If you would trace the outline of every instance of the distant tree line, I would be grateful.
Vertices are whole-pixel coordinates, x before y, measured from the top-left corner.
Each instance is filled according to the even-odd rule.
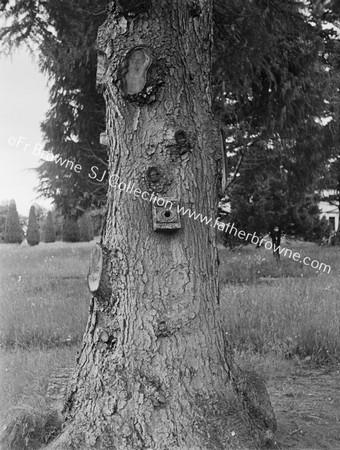
[[[89,213],[85,214],[78,219],[64,218],[57,210],[47,212],[47,214],[43,214],[40,210],[37,215],[38,206],[31,205],[29,213],[28,221],[24,218],[20,218],[17,210],[15,201],[3,202],[0,206],[0,243],[21,244],[26,239],[29,246],[37,246],[41,241],[45,243],[52,243],[59,239],[65,242],[88,242],[94,239],[94,236],[99,234],[101,223],[101,214],[98,221],[98,215],[94,214],[94,221]],[[25,230],[27,222],[27,229],[25,234]]]
[[[15,201],[11,200],[7,207],[7,213],[4,221],[3,234],[2,238],[3,242],[13,244],[11,243],[16,243],[20,244],[24,238],[24,232],[20,222],[19,216],[17,210]]]

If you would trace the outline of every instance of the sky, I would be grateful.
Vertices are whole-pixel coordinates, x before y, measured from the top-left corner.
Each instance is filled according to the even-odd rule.
[[[50,200],[38,198],[38,194],[34,191],[38,184],[37,174],[31,169],[39,166],[39,157],[34,154],[34,147],[43,145],[42,134],[40,130],[40,124],[44,119],[49,108],[48,95],[47,77],[40,73],[38,65],[25,50],[20,50],[10,57],[6,58],[0,55],[0,202],[11,199],[15,200],[19,214],[27,216],[31,205],[36,203],[47,208],[51,207]]]

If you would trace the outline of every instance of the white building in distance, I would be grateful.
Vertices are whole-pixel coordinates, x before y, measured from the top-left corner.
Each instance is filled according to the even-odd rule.
[[[339,228],[339,207],[338,194],[336,190],[324,190],[320,192],[320,200],[318,206],[321,211],[320,217],[325,217],[328,221],[333,231],[337,231]]]

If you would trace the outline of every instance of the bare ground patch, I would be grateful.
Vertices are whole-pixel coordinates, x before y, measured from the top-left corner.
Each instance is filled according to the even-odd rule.
[[[319,450],[323,449],[332,450],[340,449],[340,371],[338,366],[333,368],[308,370],[304,368],[291,375],[280,377],[273,377],[268,384],[268,388],[272,403],[278,422],[277,438],[280,448],[296,450]]]

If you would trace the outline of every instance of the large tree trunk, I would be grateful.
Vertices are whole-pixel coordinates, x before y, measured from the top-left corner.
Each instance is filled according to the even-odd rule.
[[[239,379],[225,346],[218,312],[219,304],[218,267],[214,228],[186,216],[177,221],[170,221],[150,202],[130,192],[135,189],[178,200],[180,205],[213,218],[217,209],[217,168],[220,161],[219,137],[214,127],[211,110],[210,74],[212,14],[211,1],[159,0],[150,1],[125,2],[115,7],[100,30],[98,39],[99,57],[98,83],[102,84],[107,106],[107,132],[110,150],[108,213],[100,248],[94,251],[89,283],[94,294],[88,324],[66,408],[66,432],[49,448],[143,450],[256,449],[261,432],[274,427],[275,419],[271,413],[262,415],[261,400],[267,396],[254,377]],[[130,184],[129,192],[119,183]],[[242,397],[242,402],[235,393],[235,388]]]

